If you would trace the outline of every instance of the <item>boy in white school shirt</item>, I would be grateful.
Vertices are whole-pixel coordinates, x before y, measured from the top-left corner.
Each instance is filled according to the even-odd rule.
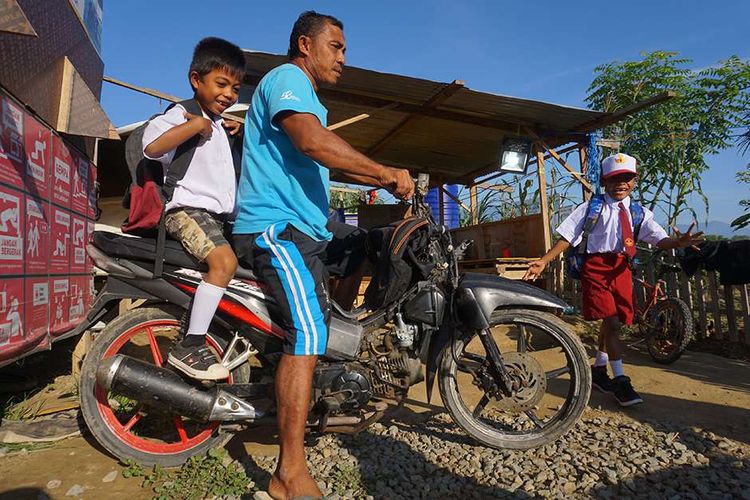
[[[588,321],[601,319],[598,348],[592,371],[593,385],[603,392],[612,393],[621,406],[629,406],[644,402],[624,374],[622,359],[622,348],[619,340],[620,324],[631,325],[633,320],[633,296],[631,262],[636,253],[635,240],[644,241],[661,249],[682,248],[692,246],[701,241],[702,233],[692,234],[693,225],[684,235],[674,228],[675,237],[669,237],[663,228],[655,221],[653,212],[643,207],[643,220],[637,235],[633,232],[630,194],[635,187],[636,177],[636,159],[628,155],[620,153],[607,157],[602,162],[602,182],[605,191],[600,216],[589,234],[585,251],[585,259],[581,273],[584,318]],[[540,275],[548,263],[570,247],[581,243],[589,202],[580,205],[560,225],[556,231],[561,237],[553,247],[539,260],[531,263],[524,279],[534,279]],[[608,361],[612,369],[614,378],[610,378],[607,372]]]
[[[224,223],[233,215],[235,206],[236,180],[231,148],[225,127],[234,135],[238,132],[238,127],[224,122],[220,115],[237,100],[245,63],[244,54],[237,46],[219,38],[205,38],[196,45],[188,76],[196,100],[202,111],[202,116],[191,115],[179,104],[151,120],[143,133],[143,153],[147,158],[161,162],[167,170],[174,157],[176,148],[197,134],[202,135],[184,177],[177,182],[173,195],[165,207],[165,225],[168,235],[181,242],[191,255],[208,265],[208,271],[195,292],[186,333],[169,354],[168,363],[193,378],[208,380],[220,380],[229,377],[228,369],[220,364],[205,342],[206,333],[227,285],[233,277],[237,266],[237,259],[223,232]]]

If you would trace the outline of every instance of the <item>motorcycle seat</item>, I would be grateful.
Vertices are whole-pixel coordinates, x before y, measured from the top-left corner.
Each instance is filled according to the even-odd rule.
[[[105,231],[94,231],[92,235],[92,244],[109,256],[141,261],[153,262],[156,251],[156,239],[131,236]],[[202,271],[207,271],[208,268],[206,264],[197,260],[186,251],[180,242],[170,239],[165,240],[165,255],[164,262],[170,265]],[[234,275],[238,278],[259,281],[252,270],[244,268],[239,265]]]

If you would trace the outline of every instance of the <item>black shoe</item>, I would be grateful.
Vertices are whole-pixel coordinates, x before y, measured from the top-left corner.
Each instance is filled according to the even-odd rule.
[[[604,393],[613,393],[612,380],[607,373],[607,369],[606,365],[598,367],[594,366],[591,367],[592,377],[592,384],[595,388]]]
[[[620,405],[626,407],[638,404],[643,403],[643,400],[637,392],[633,388],[628,377],[623,375],[613,378],[612,383],[614,396]]]
[[[215,355],[205,343],[197,346],[185,346],[182,342],[178,342],[168,356],[168,363],[187,375],[193,378],[201,380],[222,380],[229,377],[229,372],[227,368],[218,362]]]

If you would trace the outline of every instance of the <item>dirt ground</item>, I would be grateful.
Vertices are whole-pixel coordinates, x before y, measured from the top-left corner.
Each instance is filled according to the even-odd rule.
[[[645,400],[644,404],[622,410],[610,395],[592,392],[590,406],[629,420],[651,423],[674,423],[703,428],[727,438],[750,444],[750,363],[698,352],[687,352],[676,364],[665,366],[654,364],[646,353],[633,349],[627,349],[626,371]],[[125,498],[129,499],[150,498],[154,495],[140,486],[141,479],[121,477],[122,466],[87,436],[61,440],[45,450],[31,446],[26,452],[13,451],[0,458],[0,499],[43,498],[42,491],[50,498],[65,498],[72,488],[78,498]],[[277,449],[268,430],[243,431],[228,443],[231,455],[249,454],[274,455]],[[427,415],[443,411],[437,391],[433,395],[432,404],[426,404],[425,387],[421,384],[412,388],[408,402],[395,416],[418,421]],[[116,470],[118,475],[113,481],[104,483],[101,479]]]

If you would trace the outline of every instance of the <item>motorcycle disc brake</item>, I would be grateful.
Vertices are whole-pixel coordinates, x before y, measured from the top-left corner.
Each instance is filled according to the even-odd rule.
[[[503,363],[510,376],[514,381],[516,386],[512,396],[499,399],[493,398],[493,407],[499,410],[519,412],[529,410],[538,404],[546,393],[547,381],[545,373],[540,363],[533,357],[526,353],[512,352],[503,354]]]

